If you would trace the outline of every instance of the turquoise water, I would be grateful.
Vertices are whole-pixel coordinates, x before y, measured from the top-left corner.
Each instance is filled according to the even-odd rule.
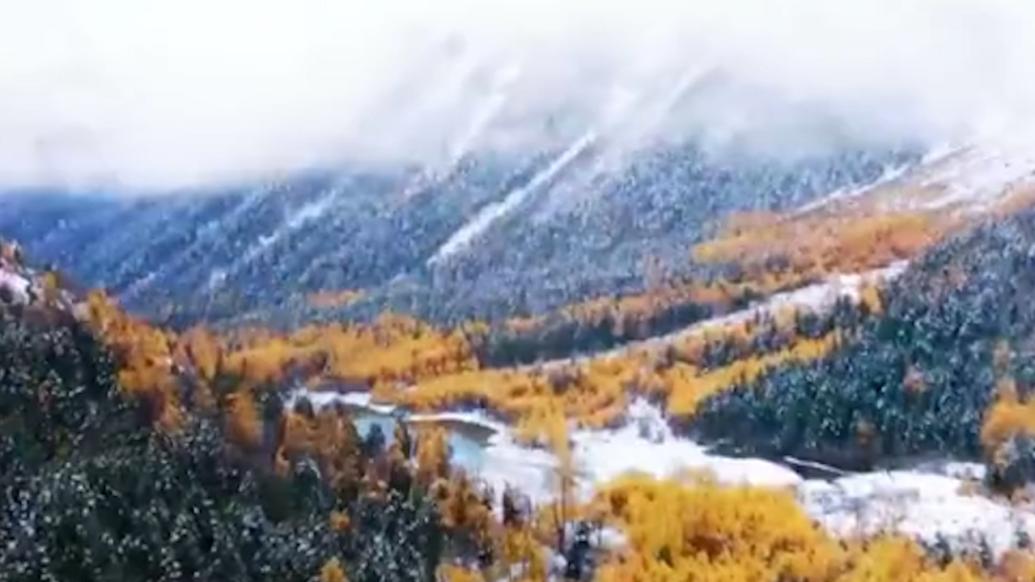
[[[452,463],[457,466],[462,467],[469,473],[479,472],[484,462],[484,447],[492,431],[484,427],[469,424],[458,421],[428,421],[447,429]],[[367,409],[356,409],[353,414],[354,423],[361,437],[365,437],[374,425],[379,425],[386,439],[386,444],[393,442],[396,423],[396,418],[390,415],[378,413]]]

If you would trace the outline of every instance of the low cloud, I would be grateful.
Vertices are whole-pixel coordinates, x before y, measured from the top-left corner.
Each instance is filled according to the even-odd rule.
[[[573,141],[590,131],[617,147],[630,147],[660,139],[698,139],[708,145],[780,152],[863,144],[931,143],[1023,134],[1035,108],[1035,3],[1001,0],[944,0],[884,1],[766,0],[605,2],[532,0],[403,2],[180,0],[176,2],[40,0],[10,5],[0,25],[0,189],[29,186],[96,187],[150,191],[253,179],[307,168],[355,164],[445,164],[476,150],[509,151]]]

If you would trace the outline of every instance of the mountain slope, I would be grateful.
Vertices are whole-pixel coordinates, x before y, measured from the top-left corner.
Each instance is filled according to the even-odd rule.
[[[27,244],[38,258],[56,263],[90,285],[106,287],[134,310],[179,321],[233,318],[250,311],[261,320],[302,321],[316,315],[304,301],[308,292],[362,290],[365,297],[345,313],[366,318],[388,307],[440,321],[534,313],[593,296],[643,288],[646,262],[657,261],[665,272],[687,273],[687,250],[731,210],[785,210],[840,188],[873,181],[890,167],[911,159],[906,155],[854,153],[789,162],[710,158],[691,146],[644,149],[624,162],[612,162],[590,143],[568,152],[545,152],[518,158],[464,157],[446,174],[408,170],[315,174],[248,188],[133,200],[100,196],[33,193],[6,199],[0,231]]]
[[[1024,402],[1035,380],[1032,348],[1035,343],[1035,314],[1029,302],[1035,287],[1035,209],[1002,219],[989,221],[974,231],[948,241],[923,256],[882,292],[884,309],[879,317],[847,332],[843,347],[827,356],[809,364],[793,364],[712,398],[693,423],[705,435],[729,439],[749,450],[817,457],[830,461],[867,465],[879,460],[920,454],[943,453],[975,458],[981,454],[982,427],[992,403],[1007,385]],[[1027,434],[1020,426],[1014,426],[1009,434]]]

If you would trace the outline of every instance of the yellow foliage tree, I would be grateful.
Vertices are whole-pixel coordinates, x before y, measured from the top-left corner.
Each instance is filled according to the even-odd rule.
[[[806,582],[887,582],[912,581],[935,582],[974,582],[993,579],[989,574],[957,560],[943,568],[931,562],[916,543],[904,538],[889,536],[847,546],[831,538],[806,516],[789,492],[747,487],[720,487],[705,476],[687,476],[677,481],[661,481],[630,474],[600,489],[593,502],[595,512],[622,529],[627,539],[626,547],[611,554],[599,569],[597,579],[602,582],[633,581],[674,581],[757,582],[791,580]],[[998,570],[1022,576],[1029,572],[1030,558],[1014,558],[1009,563],[1005,560]]]
[[[319,577],[320,582],[348,582],[347,576],[338,558],[331,558],[322,566]]]
[[[768,370],[784,363],[808,361],[822,357],[837,345],[839,337],[838,332],[833,332],[817,340],[804,339],[787,348],[765,355],[738,360],[724,367],[702,372],[689,365],[678,364],[662,372],[663,386],[668,395],[668,409],[671,415],[692,416],[702,401],[709,396],[740,383],[751,382]]]
[[[416,458],[417,463],[416,476],[417,482],[425,488],[430,487],[436,480],[449,478],[450,466],[449,462],[450,452],[447,431],[440,427],[423,428],[418,432]]]
[[[173,361],[170,345],[174,338],[164,332],[126,314],[103,292],[96,291],[88,294],[86,306],[88,320],[114,354],[119,365],[118,377],[120,386],[129,396],[145,405],[152,420],[158,426],[166,430],[176,430],[182,425],[184,414],[178,397],[180,382],[173,368]]]
[[[220,339],[210,329],[200,326],[188,330],[177,338],[175,356],[176,361],[182,365],[193,367],[199,377],[207,381],[211,381],[215,379],[219,371],[225,350]]]
[[[542,581],[547,579],[546,561],[543,550],[543,546],[529,527],[525,525],[520,527],[505,527],[502,535],[502,539],[499,543],[498,569],[509,574],[514,574],[519,580]]]
[[[228,434],[232,442],[246,450],[253,451],[260,448],[263,438],[263,422],[256,408],[255,402],[251,392],[247,390],[239,390],[228,396],[226,405]]]
[[[437,575],[438,579],[442,582],[484,582],[484,578],[479,572],[462,567],[450,564],[445,564],[439,567]]]
[[[1000,399],[989,408],[986,413],[981,432],[981,439],[986,451],[992,453],[1002,444],[1012,437],[1022,435],[1031,436],[1035,435],[1035,402],[1029,401],[1023,403],[1017,400],[1005,399]]]
[[[846,561],[845,570],[836,580],[840,582],[893,582],[903,580],[922,582],[977,582],[991,579],[983,573],[959,560],[953,560],[944,568],[936,567],[915,542],[901,537],[885,536],[859,544],[850,553]]]
[[[332,530],[341,533],[347,531],[351,525],[351,521],[348,515],[343,511],[332,511],[329,517],[329,523]]]
[[[751,221],[752,227],[746,228],[734,217],[719,238],[696,245],[693,254],[695,259],[702,262],[732,262],[741,264],[752,277],[760,278],[767,272],[773,259],[779,259],[788,266],[786,275],[795,275],[800,282],[832,273],[853,273],[884,266],[898,260],[911,258],[932,245],[959,226],[960,221],[948,213],[918,211],[900,212],[878,211],[872,208],[856,207],[833,211],[801,213],[770,217],[763,221]]]
[[[808,581],[828,580],[838,565],[839,547],[825,536],[800,510],[790,494],[744,487],[722,488],[702,477],[693,477],[687,483],[663,482],[639,476],[627,476],[601,489],[596,500],[610,520],[624,530],[628,539],[628,548],[604,564],[598,577],[600,581],[651,580],[767,580],[790,579]]]

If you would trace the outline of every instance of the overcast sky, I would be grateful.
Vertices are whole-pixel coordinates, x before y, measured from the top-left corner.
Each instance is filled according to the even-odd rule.
[[[574,140],[591,129],[614,142],[696,138],[713,145],[748,144],[779,151],[847,143],[939,142],[1021,131],[1035,112],[1035,3],[1024,0],[749,0],[581,2],[550,0],[319,1],[207,0],[0,0],[0,188],[41,185],[159,190],[245,179],[346,162],[443,164],[471,150],[537,147],[544,142]]]

